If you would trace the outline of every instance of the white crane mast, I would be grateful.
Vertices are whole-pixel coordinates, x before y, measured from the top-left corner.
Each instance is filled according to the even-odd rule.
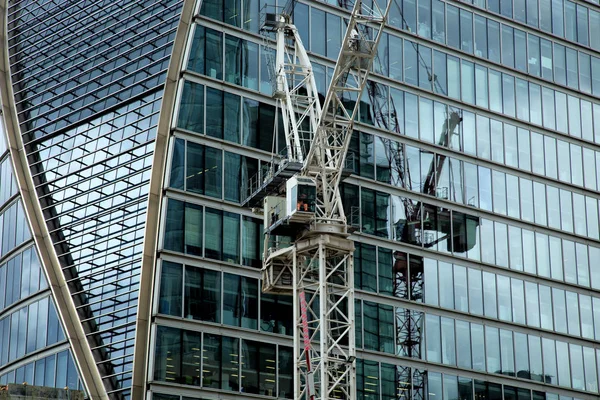
[[[276,34],[277,50],[275,69],[276,86],[274,94],[282,113],[285,132],[287,156],[265,177],[258,180],[244,204],[257,206],[262,200],[265,223],[265,251],[263,259],[263,292],[293,295],[294,347],[294,399],[356,399],[353,241],[348,239],[349,233],[341,199],[340,188],[346,157],[361,96],[366,84],[392,0],[380,7],[375,0],[372,8],[357,0],[354,5],[330,84],[322,108],[319,101],[312,67],[297,30],[292,23],[289,11],[267,15],[265,27]],[[290,242],[280,241],[282,236],[290,237]]]

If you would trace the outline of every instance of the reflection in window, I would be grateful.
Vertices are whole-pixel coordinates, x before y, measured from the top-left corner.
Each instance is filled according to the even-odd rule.
[[[186,266],[185,271],[185,318],[201,320],[220,323],[221,297],[221,290],[220,273],[216,271]]]
[[[164,314],[177,316],[181,316],[182,294],[182,282],[183,276],[181,264],[163,261],[161,271],[159,303],[159,308],[158,312]]]
[[[261,313],[261,330],[264,331],[287,335],[292,335],[292,316],[293,312],[292,303],[292,299],[288,296],[263,293],[261,295],[260,311]]]
[[[228,325],[239,326],[252,329],[257,329],[258,305],[258,289],[257,280],[225,273],[224,276],[223,291],[224,289],[223,302],[223,322]]]
[[[460,43],[460,30],[456,27],[460,27],[459,14],[459,10],[456,6],[447,5],[447,12],[446,16],[447,20],[447,45],[454,48],[459,49],[461,48]]]
[[[188,68],[193,71],[210,77],[218,80],[222,79],[223,73],[223,33],[199,25],[195,25],[194,37],[192,42],[192,46],[190,50],[190,55],[188,61]],[[209,4],[209,2],[203,2],[203,9],[205,4]]]
[[[440,320],[438,316],[426,314],[426,344],[427,360],[431,362],[442,362],[441,345],[440,324]]]

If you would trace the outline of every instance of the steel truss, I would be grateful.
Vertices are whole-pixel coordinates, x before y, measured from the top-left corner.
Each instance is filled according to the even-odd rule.
[[[371,8],[356,0],[333,74],[322,108],[319,102],[312,67],[296,29],[285,12],[268,22],[277,37],[276,86],[274,94],[282,111],[287,150],[286,162],[302,163],[301,177],[307,177],[316,183],[316,204],[314,218],[308,226],[299,230],[292,245],[270,247],[278,238],[266,235],[263,274],[263,291],[293,295],[294,343],[295,370],[294,383],[294,399],[356,399],[356,360],[354,314],[354,267],[353,263],[354,243],[348,237],[346,216],[343,209],[339,187],[356,115],[389,10],[391,0],[382,9],[375,1]],[[291,40],[293,45],[286,47],[286,40]]]

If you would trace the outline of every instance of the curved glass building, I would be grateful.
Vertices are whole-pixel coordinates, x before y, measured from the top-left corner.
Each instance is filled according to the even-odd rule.
[[[293,398],[293,330],[291,297],[261,294],[260,272],[263,249],[263,218],[240,205],[247,196],[248,182],[285,148],[283,128],[275,108],[268,68],[275,42],[259,34],[261,12],[277,5],[275,0],[31,1],[0,1],[2,135],[0,147],[0,384],[25,381],[48,386],[82,388],[92,399],[200,399]],[[394,0],[367,89],[360,98],[360,112],[351,144],[354,173],[343,182],[344,205],[354,227],[358,398],[362,400],[589,400],[600,397],[600,2],[589,0]],[[353,1],[297,0],[292,16],[311,58],[320,95],[325,96]]]

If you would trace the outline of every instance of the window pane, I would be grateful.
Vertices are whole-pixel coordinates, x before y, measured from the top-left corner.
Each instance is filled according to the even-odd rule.
[[[178,120],[178,127],[199,133],[204,133],[204,86],[193,82],[185,81],[182,92]]]
[[[486,368],[484,332],[483,326],[478,324],[472,323],[471,325],[470,323],[471,329],[472,355],[473,363],[473,369],[480,371],[485,371]]]
[[[461,49],[459,36],[461,31],[455,28],[460,27],[459,16],[459,8],[449,5],[447,7],[447,44],[451,47],[453,47],[457,49]]]
[[[470,328],[468,322],[456,320],[456,325],[457,353],[457,366],[465,368],[471,368],[471,347]]]
[[[154,365],[154,379],[167,382],[181,382],[181,331],[178,329],[158,326],[156,332],[156,345]]]
[[[189,385],[200,386],[201,380],[201,372],[200,367],[202,354],[201,347],[201,337],[200,333],[188,331],[183,331],[183,344],[181,352],[182,356],[181,383]]]
[[[206,135],[217,138],[223,138],[223,92],[217,89],[207,88],[206,91]]]
[[[436,362],[440,363],[442,361],[441,356],[441,343],[440,326],[440,322],[439,317],[432,315],[426,315],[426,330],[427,338],[426,336],[427,359],[429,361]]]
[[[200,256],[202,255],[202,231],[203,224],[202,217],[203,219],[202,207],[194,204],[186,203],[185,206],[185,253]]]
[[[185,141],[181,139],[175,139],[173,147],[173,152],[171,164],[170,181],[170,186],[177,189],[184,189],[184,170],[185,148]]]
[[[224,168],[225,182],[224,180],[225,194],[225,200],[236,202],[240,202],[240,191],[242,182],[241,178],[242,168],[241,156],[230,152],[225,152]]]
[[[176,316],[181,316],[182,292],[183,277],[181,264],[164,261],[163,260],[161,270],[160,292],[159,303],[159,313]]]
[[[220,211],[207,208],[205,214],[206,226],[211,227],[205,234],[205,257],[220,260],[222,257],[222,250],[223,228],[222,214]]]
[[[501,371],[500,357],[499,334],[498,329],[487,326],[485,328],[486,344],[487,371],[491,373],[500,373]]]
[[[462,9],[460,11],[460,32],[461,46],[461,50],[465,51],[468,53],[473,53],[473,24],[472,13]]]
[[[165,234],[164,245],[165,249],[174,251],[183,252],[184,222],[184,202],[172,199],[169,199],[167,205],[167,212],[165,228]]]

